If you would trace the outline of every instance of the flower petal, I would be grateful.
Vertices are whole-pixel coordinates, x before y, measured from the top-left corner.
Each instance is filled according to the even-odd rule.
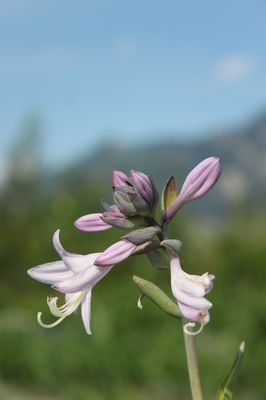
[[[107,230],[113,227],[109,225],[102,220],[102,213],[94,213],[86,215],[85,215],[77,219],[74,223],[75,227],[82,231],[91,232]]]
[[[181,302],[178,302],[178,305],[183,316],[187,319],[191,321],[198,321],[202,316],[202,315],[199,309],[196,309],[186,305]]]
[[[201,311],[188,306],[180,302],[178,304],[180,310],[182,314],[187,320],[195,322],[202,322],[204,325],[208,323],[210,318],[209,317],[209,312],[202,313]]]
[[[30,269],[27,272],[30,277],[40,282],[47,284],[53,284],[58,281],[66,279],[72,276],[73,272],[65,266],[64,262],[62,261],[56,261],[37,266]]]
[[[74,272],[79,272],[85,268],[86,268],[92,265],[97,257],[98,257],[100,253],[94,253],[86,255],[80,255],[75,253],[71,253],[65,250],[62,245],[59,236],[60,230],[57,230],[54,234],[53,239],[53,243],[56,250],[62,259],[66,266]]]
[[[90,325],[91,315],[91,290],[88,290],[88,292],[83,300],[81,304],[81,314],[84,326],[86,331],[88,335],[90,335],[92,334]]]
[[[194,308],[202,311],[206,311],[210,309],[212,307],[212,303],[203,297],[194,297],[187,294],[176,288],[175,289],[174,296],[176,297],[177,301]]]
[[[151,182],[150,177],[143,173],[139,171],[131,171],[131,174],[132,182],[136,188],[140,196],[147,201],[147,203],[151,206],[153,203],[153,188]]]
[[[53,288],[61,292],[66,293],[74,293],[86,289],[91,288],[107,274],[111,270],[113,266],[111,266],[104,268],[99,267],[92,265],[84,270],[75,274],[71,277],[62,281],[56,283]]]
[[[116,188],[127,185],[127,183],[129,179],[126,174],[125,175],[122,171],[114,170],[112,173],[112,183],[115,188]]]
[[[200,281],[197,276],[189,275],[184,272],[185,271],[180,270],[178,271],[171,271],[171,284],[173,293],[175,293],[178,289],[194,297],[202,297],[206,294],[206,290],[204,286]]]

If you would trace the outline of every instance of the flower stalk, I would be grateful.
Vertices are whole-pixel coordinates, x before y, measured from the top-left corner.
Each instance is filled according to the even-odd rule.
[[[195,342],[195,336],[192,331],[189,333],[188,329],[185,329],[185,325],[183,325],[183,329],[185,345],[187,364],[189,376],[191,391],[193,400],[203,400],[203,397],[201,384],[198,365]]]

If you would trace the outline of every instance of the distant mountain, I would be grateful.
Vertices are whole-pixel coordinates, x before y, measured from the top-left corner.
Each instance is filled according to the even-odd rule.
[[[215,155],[221,158],[223,166],[223,174],[217,186],[202,200],[191,206],[191,210],[195,211],[199,210],[208,215],[214,215],[234,206],[242,204],[255,205],[263,201],[266,197],[266,114],[249,124],[230,131],[224,131],[199,141],[191,143],[179,143],[175,140],[155,144],[145,147],[126,148],[110,143],[102,147],[90,157],[85,157],[66,169],[63,174],[66,184],[78,185],[83,182],[101,179],[105,188],[110,184],[111,169],[119,169],[126,171],[133,169],[140,170],[151,175],[161,189],[168,176],[175,175],[178,185],[181,185],[186,174],[199,162],[208,156]]]

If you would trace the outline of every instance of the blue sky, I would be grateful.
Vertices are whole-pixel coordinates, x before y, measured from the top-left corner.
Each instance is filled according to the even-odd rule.
[[[1,128],[0,165],[6,157],[26,117],[33,114],[39,115],[44,124],[44,157],[49,162],[57,164],[91,151],[99,144],[112,141],[127,145],[161,140],[166,137],[176,140],[192,140],[226,125],[244,121],[266,107],[266,27],[265,20],[266,4],[263,0],[237,1],[121,0],[92,1],[72,0],[9,0],[0,2],[0,106]]]

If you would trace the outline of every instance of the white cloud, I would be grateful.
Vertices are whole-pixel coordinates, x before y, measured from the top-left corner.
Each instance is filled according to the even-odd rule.
[[[220,81],[225,82],[233,83],[241,81],[250,76],[254,72],[255,68],[255,61],[252,57],[245,55],[238,54],[240,55],[235,54],[230,56],[225,57],[218,61],[215,67],[215,72],[216,76]]]

